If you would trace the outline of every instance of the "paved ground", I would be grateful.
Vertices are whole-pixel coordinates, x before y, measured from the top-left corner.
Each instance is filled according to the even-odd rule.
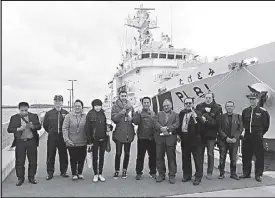
[[[15,186],[17,179],[14,170],[2,184],[2,197],[28,197],[41,196],[46,197],[75,196],[79,197],[104,196],[136,196],[157,197],[178,195],[195,193],[216,191],[237,189],[241,189],[250,187],[267,186],[275,185],[275,179],[265,176],[262,183],[256,182],[253,178],[245,180],[236,181],[229,178],[228,177],[221,181],[217,179],[218,175],[217,169],[214,172],[214,178],[211,182],[204,178],[201,185],[194,187],[191,182],[187,183],[182,183],[181,158],[179,153],[177,154],[178,168],[178,172],[175,185],[169,184],[167,180],[162,183],[157,183],[148,176],[147,160],[146,159],[143,180],[139,181],[135,181],[135,169],[136,147],[136,142],[133,143],[127,179],[122,179],[114,180],[112,177],[114,169],[114,146],[113,144],[111,153],[106,153],[106,159],[105,163],[104,174],[107,180],[105,183],[92,183],[93,171],[86,166],[85,165],[84,174],[85,180],[72,182],[71,178],[65,179],[59,176],[59,167],[56,163],[56,176],[50,181],[46,181],[46,143],[47,135],[44,135],[41,139],[41,143],[39,149],[39,161],[37,178],[38,184],[36,185],[29,184],[27,181],[20,187]],[[204,165],[204,172],[206,168]],[[68,172],[70,174],[70,168]]]

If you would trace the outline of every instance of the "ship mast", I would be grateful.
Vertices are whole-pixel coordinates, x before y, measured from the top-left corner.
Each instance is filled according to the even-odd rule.
[[[132,27],[138,30],[139,34],[139,41],[140,49],[149,45],[151,41],[152,37],[151,31],[149,30],[157,28],[157,21],[155,20],[151,20],[149,17],[150,10],[156,10],[153,8],[143,8],[143,4],[141,4],[139,8],[135,8],[136,11],[137,9],[136,13],[132,19],[129,15],[127,19],[126,18],[126,23],[125,25],[129,27]]]

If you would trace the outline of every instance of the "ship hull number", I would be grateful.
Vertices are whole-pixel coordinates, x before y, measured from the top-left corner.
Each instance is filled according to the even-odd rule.
[[[205,94],[206,93],[210,91],[210,89],[208,85],[206,84],[204,84],[204,88],[203,89],[197,86],[195,86],[194,85],[193,90],[196,95],[196,97],[203,97]],[[184,91],[180,91],[182,92],[175,92],[176,95],[183,104],[184,102],[184,98],[188,97],[192,97],[193,96],[188,96],[186,92]]]

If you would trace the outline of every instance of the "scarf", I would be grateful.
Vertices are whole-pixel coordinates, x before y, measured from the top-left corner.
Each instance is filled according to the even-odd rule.
[[[187,110],[186,109],[185,114],[183,118],[182,125],[182,132],[186,133],[187,131],[188,133],[188,126],[191,116],[191,110]]]

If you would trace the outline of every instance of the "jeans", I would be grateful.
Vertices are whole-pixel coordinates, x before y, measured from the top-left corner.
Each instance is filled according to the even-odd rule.
[[[137,142],[137,151],[136,168],[136,173],[139,174],[143,174],[144,162],[144,158],[147,150],[149,157],[149,167],[150,171],[149,174],[156,174],[156,144],[154,140],[144,139],[138,139]]]
[[[238,148],[238,143],[232,144],[233,143],[228,143],[224,140],[220,140],[218,141],[220,154],[219,166],[220,174],[224,174],[225,163],[226,159],[227,153],[229,150],[230,162],[230,171],[231,175],[235,175],[236,173],[236,164]]]
[[[106,140],[102,140],[104,141],[94,141],[92,149],[93,155],[92,154],[93,160],[93,167],[94,173],[95,175],[100,174],[102,174],[103,171],[104,157],[107,143]],[[98,154],[99,156],[99,168],[98,165]]]
[[[216,140],[210,140],[202,139],[202,161],[204,164],[204,158],[205,146],[207,149],[208,163],[207,174],[211,174],[213,173],[214,163],[214,149],[216,142]]]
[[[122,152],[122,148],[124,145],[124,155],[123,166],[123,170],[127,170],[129,162],[130,154],[131,143],[123,143],[116,140],[115,142],[116,146],[116,150],[115,163],[115,171],[117,171],[117,173],[120,169],[120,161]]]

